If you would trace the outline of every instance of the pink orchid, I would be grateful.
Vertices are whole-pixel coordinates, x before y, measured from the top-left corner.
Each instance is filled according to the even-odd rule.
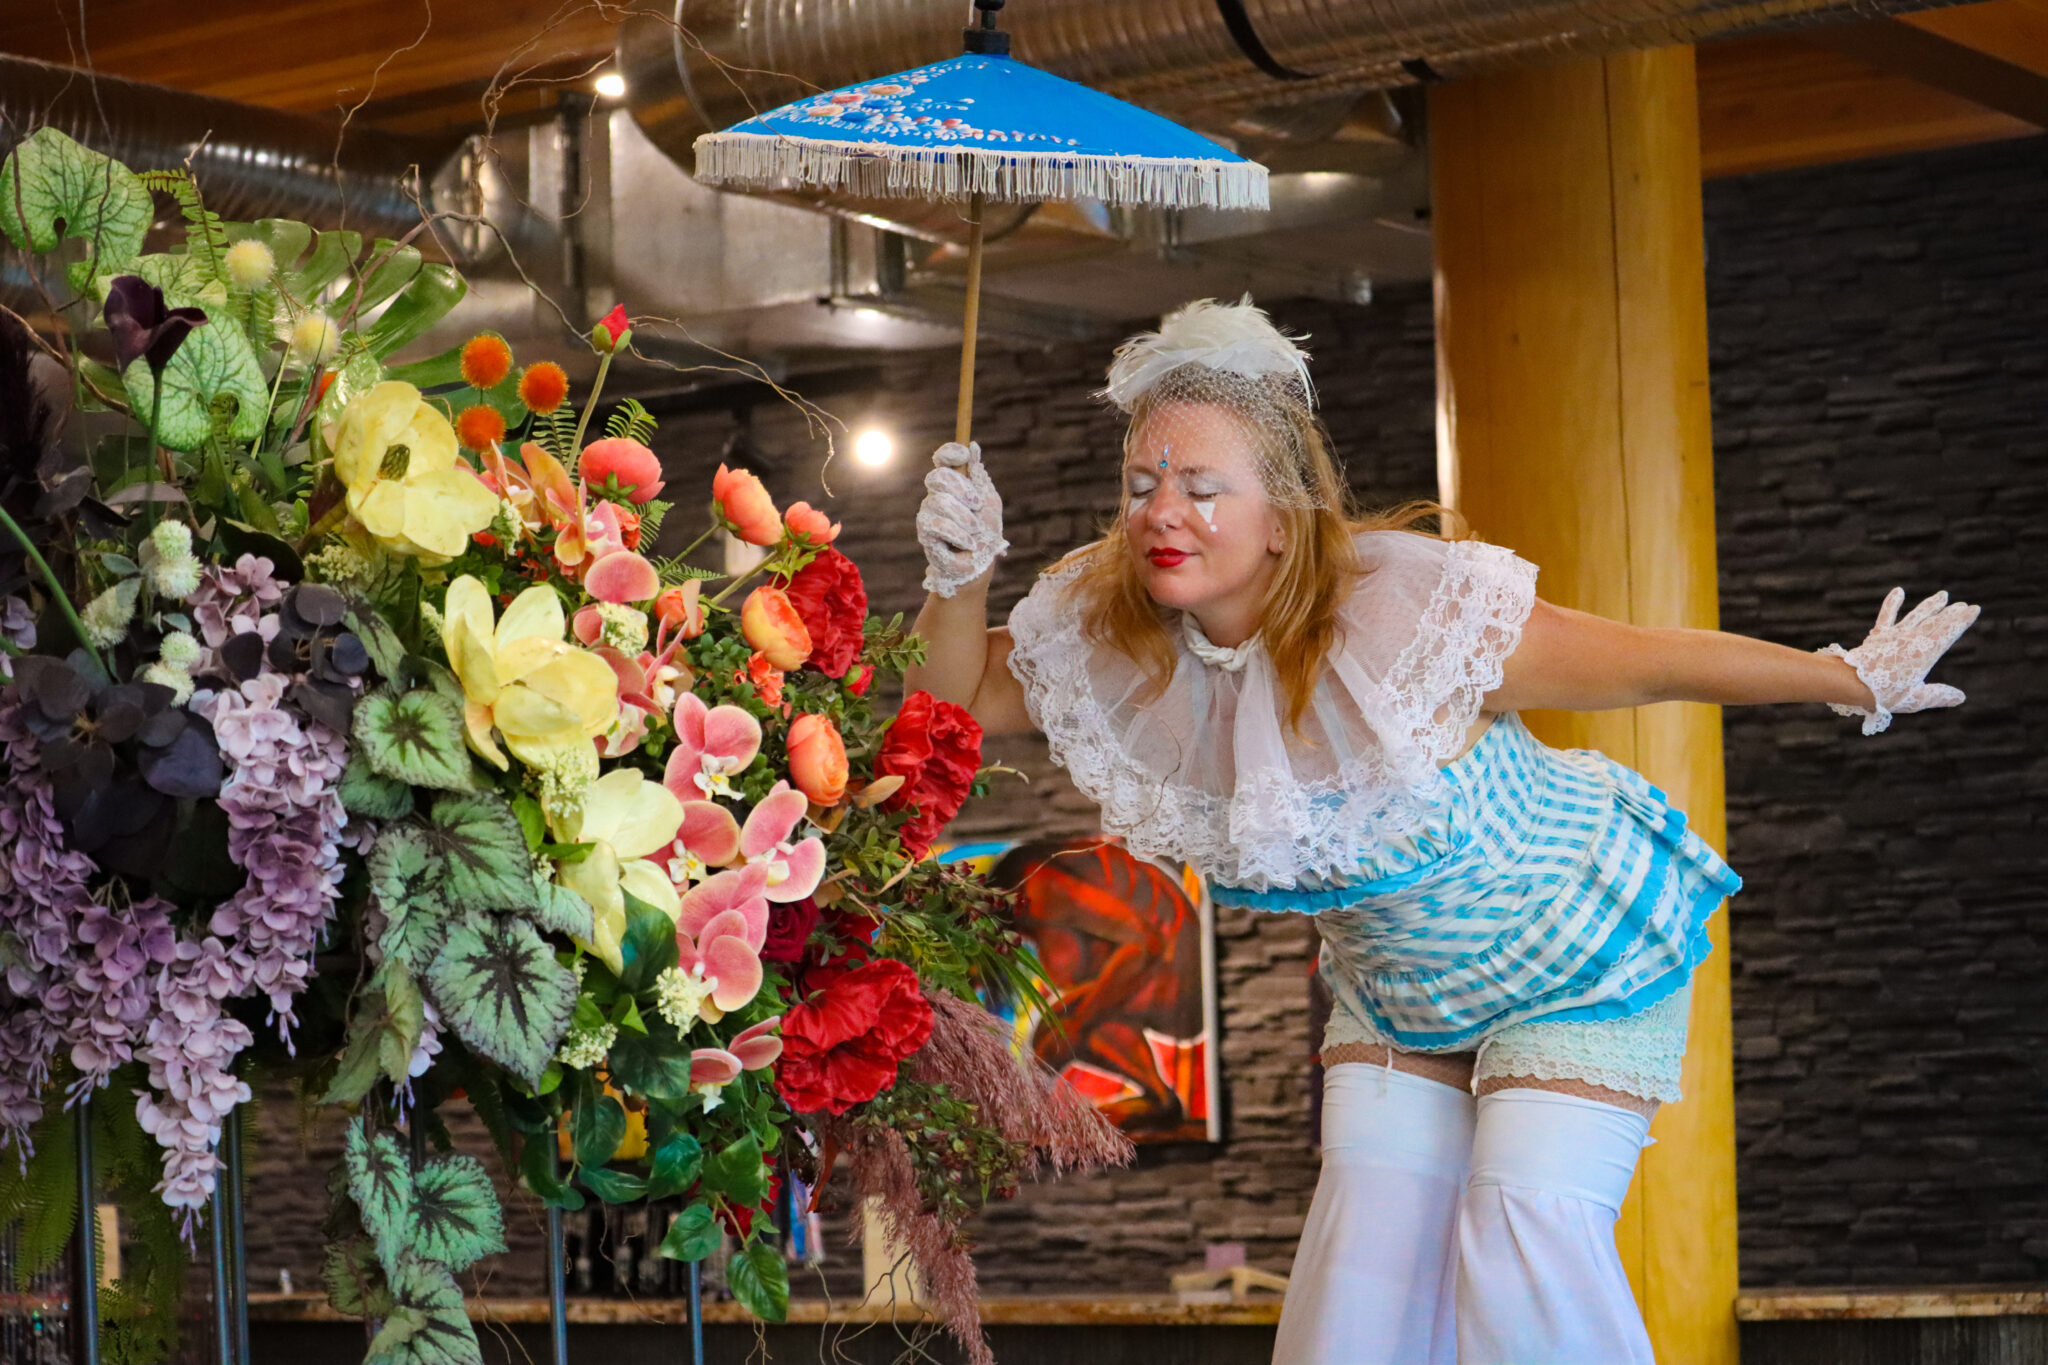
[[[766,882],[763,894],[769,902],[788,903],[804,899],[815,890],[824,873],[826,857],[822,840],[816,836],[791,844],[791,837],[808,810],[808,799],[781,780],[749,815],[741,835],[739,850],[750,866],[764,869]]]
[[[680,889],[686,889],[693,883],[704,878],[709,869],[731,863],[739,857],[741,833],[738,823],[724,807],[712,801],[688,800],[683,803],[683,820],[671,847],[668,868],[672,882]]]
[[[759,722],[744,709],[726,704],[711,709],[692,692],[678,696],[672,718],[677,741],[668,758],[663,783],[684,802],[717,796],[738,797],[729,779],[750,765],[760,750],[762,734]]]
[[[729,1051],[713,1047],[694,1048],[691,1054],[690,1081],[691,1086],[707,1085],[716,1087],[725,1085],[736,1079],[745,1068],[741,1058]]]
[[[713,986],[710,1002],[719,1016],[751,1001],[761,988],[764,973],[758,953],[765,943],[769,914],[765,892],[766,869],[750,866],[713,876],[681,897],[677,920],[678,966],[685,974],[698,969]]]
[[[783,1050],[782,1040],[772,1034],[782,1021],[782,1015],[777,1015],[754,1025],[743,1031],[732,1040],[730,1051],[741,1063],[745,1070],[761,1070],[773,1064],[780,1056]]]

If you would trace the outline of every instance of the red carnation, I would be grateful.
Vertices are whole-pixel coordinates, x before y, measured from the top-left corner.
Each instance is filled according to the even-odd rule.
[[[810,633],[813,648],[806,666],[816,668],[830,678],[843,678],[860,656],[868,601],[859,571],[849,558],[828,546],[792,578],[784,593]]]
[[[915,806],[915,813],[898,832],[911,857],[922,857],[964,803],[980,764],[982,728],[965,709],[919,690],[908,697],[890,726],[874,764],[877,778],[901,774],[905,785],[883,804],[890,812]]]
[[[854,1105],[870,1100],[894,1083],[900,1063],[921,1049],[932,1035],[933,1011],[912,968],[892,959],[880,959],[843,972],[821,968],[807,974],[807,983],[822,987],[808,1002],[795,1005],[784,1016],[781,1035],[785,1046],[776,1074],[777,1089],[795,1112],[841,1114]]]

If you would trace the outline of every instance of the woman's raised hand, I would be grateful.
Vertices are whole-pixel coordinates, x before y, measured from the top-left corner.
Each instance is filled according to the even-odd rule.
[[[1898,614],[1904,600],[1904,590],[1896,587],[1887,595],[1874,626],[1861,645],[1851,650],[1832,644],[1818,652],[1848,661],[1877,702],[1874,710],[1830,702],[1837,714],[1864,716],[1863,733],[1870,736],[1888,728],[1892,715],[1956,706],[1965,701],[1964,693],[1955,687],[1924,682],[1930,669],[1979,616],[1979,607],[1949,601],[1947,592],[1939,592],[1923,601],[1901,620]]]
[[[949,442],[935,451],[932,471],[925,477],[926,494],[917,516],[918,537],[927,557],[926,591],[950,599],[961,587],[982,576],[1009,545],[1003,535],[1001,499],[983,465],[979,445]]]

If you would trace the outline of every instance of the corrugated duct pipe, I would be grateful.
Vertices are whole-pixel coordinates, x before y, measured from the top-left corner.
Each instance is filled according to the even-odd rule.
[[[338,151],[335,125],[282,112],[0,54],[0,157],[38,127],[49,126],[140,171],[190,166],[202,188],[208,208],[230,220],[291,217],[324,229],[345,226],[366,236],[402,237],[422,221],[417,195],[432,204],[434,178],[460,149],[459,140],[403,137],[352,126]]]
[[[1922,0],[1493,0],[1016,0],[1001,15],[1019,58],[1204,129],[1221,130],[1245,112],[1519,65],[1546,55],[1650,48],[1742,30],[1855,14],[1867,15],[1928,8]],[[668,13],[631,18],[621,33],[620,58],[642,128],[686,168],[695,137],[806,94],[957,55],[968,6],[954,0],[659,0]]]

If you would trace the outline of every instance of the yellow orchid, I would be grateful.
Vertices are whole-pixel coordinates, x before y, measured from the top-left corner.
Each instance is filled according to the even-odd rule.
[[[593,845],[585,857],[558,865],[557,881],[582,896],[593,907],[593,935],[585,946],[616,972],[622,970],[621,945],[626,926],[624,892],[660,909],[673,920],[680,914],[679,898],[666,870],[647,856],[671,846],[683,817],[682,803],[658,782],[649,781],[636,769],[624,768],[611,771],[590,785],[580,803],[563,811],[550,811],[550,827],[561,842]]]
[[[466,694],[465,719],[472,749],[501,770],[510,767],[492,734],[502,734],[506,747],[530,766],[557,773],[579,772],[595,776],[595,739],[610,730],[618,715],[617,675],[600,657],[564,642],[566,619],[559,596],[548,586],[535,586],[519,594],[495,622],[492,599],[480,580],[465,574],[450,584],[443,609],[443,640],[451,665]]]
[[[460,459],[456,436],[446,417],[411,384],[389,381],[377,384],[350,402],[328,440],[334,452],[334,471],[346,489],[347,511],[388,550],[415,557],[428,566],[444,564],[464,551],[472,534],[487,528],[498,511],[499,500]]]

